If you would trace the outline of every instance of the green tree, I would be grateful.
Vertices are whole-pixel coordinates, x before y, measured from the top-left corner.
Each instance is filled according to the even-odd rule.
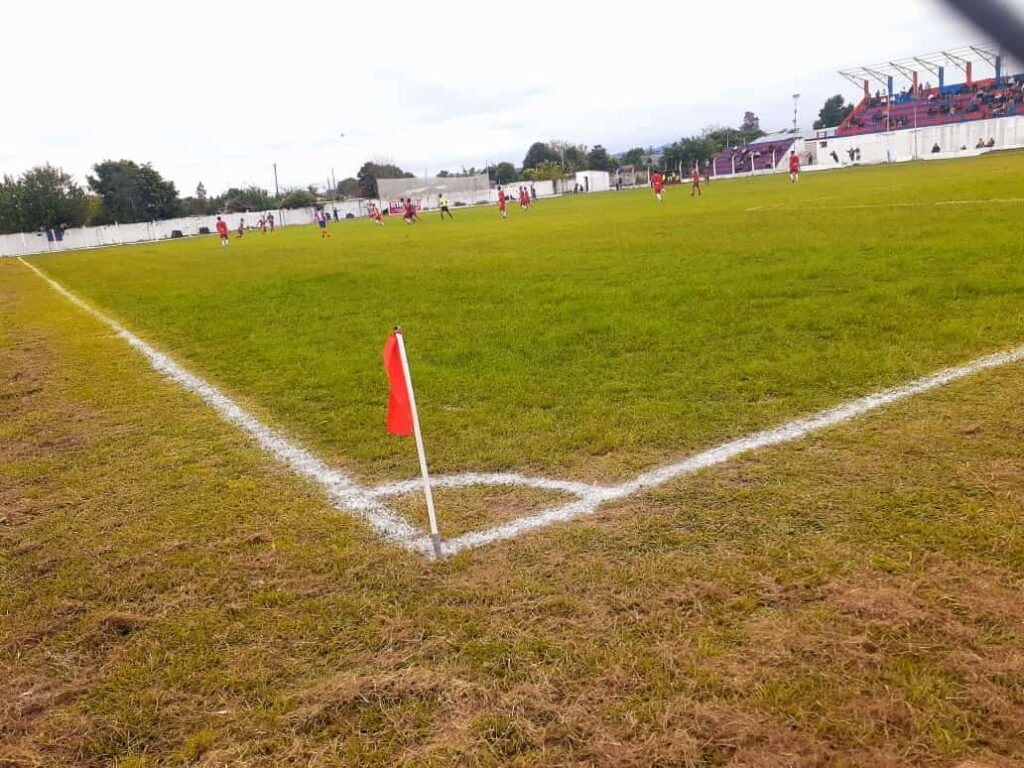
[[[524,170],[523,176],[527,179],[534,181],[550,180],[562,178],[565,175],[562,166],[557,162],[550,160],[546,160],[534,167]]]
[[[16,180],[6,174],[0,182],[0,234],[14,233],[21,230],[21,220],[18,208],[18,185]]]
[[[343,199],[359,197],[361,193],[360,185],[358,179],[352,177],[348,177],[339,182],[337,186],[337,194]]]
[[[716,154],[727,147],[739,146],[766,135],[759,128],[754,130],[746,130],[728,127],[709,127],[704,130],[701,137],[712,144],[715,148]]]
[[[284,196],[280,202],[280,207],[286,209],[311,207],[317,202],[317,196],[304,189],[297,189],[289,192]]]
[[[587,148],[582,145],[577,145],[561,140],[550,141],[551,148],[557,155],[557,159],[561,161],[564,173],[568,174],[577,171],[586,170],[588,167],[587,154]]]
[[[489,168],[489,176],[492,181],[499,184],[507,184],[519,180],[519,176],[513,164],[507,161],[503,161]]]
[[[664,164],[668,169],[675,170],[681,167],[684,173],[688,172],[695,165],[702,165],[710,161],[722,149],[717,144],[706,136],[692,136],[675,142],[665,149],[663,157]]]
[[[756,132],[760,133],[759,119],[753,111],[746,111],[744,114],[743,121],[741,125],[741,130],[747,132]]]
[[[250,185],[243,188],[231,188],[218,198],[218,209],[234,212],[268,210],[275,207],[276,202],[266,190],[254,185]]]
[[[413,174],[405,171],[393,164],[379,164],[368,160],[357,173],[357,177],[363,197],[368,198],[379,198],[377,179],[413,178]]]
[[[611,172],[616,170],[618,163],[609,154],[605,148],[601,145],[597,144],[587,153],[586,157],[587,167],[591,170],[597,170]]]
[[[178,215],[180,208],[177,191],[173,182],[166,180],[148,163],[140,165],[130,160],[107,160],[92,166],[96,176],[87,176],[89,188],[103,198],[104,223],[118,222],[127,223],[168,218]]]
[[[52,228],[62,225],[73,227],[81,226],[85,223],[87,212],[86,194],[74,181],[72,177],[62,170],[46,164],[29,169],[16,180],[7,175],[0,186],[0,226],[6,232],[29,231]]]
[[[535,168],[545,161],[554,162],[559,162],[561,158],[560,153],[555,150],[552,146],[543,142],[536,142],[529,147],[523,162],[523,170]]]
[[[210,199],[204,184],[199,182],[194,196],[185,198],[180,201],[180,212],[185,215],[197,216],[204,215],[208,215],[215,212],[219,209],[218,205],[219,201]]]
[[[837,94],[826,100],[822,108],[819,112],[818,118],[813,125],[814,129],[832,128],[840,125],[855,108],[853,104],[846,104],[844,98],[841,94]]]
[[[637,167],[640,167],[644,165],[644,158],[646,154],[643,148],[639,147],[634,147],[627,151],[621,158],[623,165],[633,165]]]

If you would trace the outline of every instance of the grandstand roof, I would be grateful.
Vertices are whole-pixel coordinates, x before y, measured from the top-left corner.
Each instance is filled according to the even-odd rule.
[[[798,131],[794,131],[791,129],[768,134],[748,142],[748,146],[753,145],[776,142],[802,137],[802,133]]]
[[[953,66],[965,71],[968,63],[984,62],[994,67],[997,57],[1003,57],[1004,61],[1008,58],[995,44],[987,43],[961,47],[877,64],[839,71],[840,75],[859,86],[866,80],[874,81],[886,86],[888,77],[901,78],[911,81],[915,72],[929,72],[937,77],[939,67]]]

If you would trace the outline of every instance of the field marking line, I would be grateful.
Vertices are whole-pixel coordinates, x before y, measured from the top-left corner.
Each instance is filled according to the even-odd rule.
[[[517,486],[559,491],[578,497],[574,500],[488,529],[466,533],[443,542],[443,553],[448,554],[516,538],[527,532],[594,514],[603,503],[617,501],[724,462],[748,452],[793,441],[911,397],[988,370],[1024,361],[1024,345],[1007,351],[989,355],[958,366],[947,368],[897,387],[882,390],[802,418],[725,443],[677,462],[651,470],[619,485],[605,486],[546,478],[530,477],[515,473],[469,473],[432,478],[434,487],[455,488],[478,486]],[[222,418],[253,437],[259,446],[297,473],[323,486],[331,503],[337,510],[352,512],[366,521],[382,538],[429,558],[432,553],[432,540],[379,501],[385,497],[414,492],[419,488],[419,479],[389,483],[367,489],[266,426],[210,384],[192,374],[45,275],[41,270],[17,257],[24,264],[68,300],[114,330],[149,361],[153,368],[208,403]]]
[[[191,373],[110,318],[73,294],[33,265],[18,256],[18,260],[70,302],[110,328],[144,357],[156,371],[204,401],[224,420],[252,437],[261,448],[296,473],[321,486],[334,507],[353,512],[366,521],[382,538],[400,544],[413,551],[419,551],[418,538],[421,532],[390,510],[344,473],[329,467],[312,453],[290,441],[277,431],[265,425],[210,383]]]
[[[1001,204],[1015,204],[1024,203],[1024,198],[1003,198],[935,201],[931,202],[902,202],[867,204],[831,205],[820,205],[804,206],[785,203],[752,207],[745,209],[745,212],[792,210],[808,211],[849,210],[895,208],[907,208]]]
[[[1024,361],[1024,345],[1005,352],[989,355],[959,366],[944,369],[900,386],[880,391],[787,423],[775,428],[754,433],[701,452],[681,461],[646,472],[631,480],[615,486],[592,486],[575,501],[555,507],[484,530],[461,535],[446,542],[446,551],[450,553],[516,538],[528,531],[594,514],[602,504],[623,499],[642,491],[660,486],[670,481],[728,461],[744,453],[797,440],[815,432],[850,421],[862,415],[990,369]]]

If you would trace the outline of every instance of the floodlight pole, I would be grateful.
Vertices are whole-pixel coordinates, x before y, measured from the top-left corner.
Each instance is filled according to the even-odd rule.
[[[798,132],[798,101],[800,97],[799,93],[793,94],[794,107],[793,130],[794,134]]]
[[[273,165],[274,178],[275,192],[275,197],[279,197],[278,177],[277,170],[277,164],[276,161]]]

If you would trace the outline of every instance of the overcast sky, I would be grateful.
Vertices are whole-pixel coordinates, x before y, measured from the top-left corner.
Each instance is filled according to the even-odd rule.
[[[47,3],[12,0],[4,6],[0,58],[5,77],[0,128],[0,173],[16,174],[43,161],[63,167],[82,181],[93,163],[108,158],[150,162],[189,196],[201,180],[212,194],[251,182],[273,190],[272,163],[277,162],[281,187],[325,183],[333,167],[337,179],[354,174],[365,159],[385,157],[418,174],[506,160],[519,164],[531,142],[556,138],[617,150],[675,140],[712,124],[738,124],[746,108],[757,112],[766,131],[792,125],[792,94],[800,92],[800,125],[809,126],[825,98],[835,93],[857,98],[857,89],[838,76],[835,70],[984,41],[985,37],[963,25],[935,0],[879,0],[810,4],[739,0],[697,4],[678,0],[608,3],[567,0],[491,2],[484,0],[284,3],[176,1],[169,3],[52,0]]]

